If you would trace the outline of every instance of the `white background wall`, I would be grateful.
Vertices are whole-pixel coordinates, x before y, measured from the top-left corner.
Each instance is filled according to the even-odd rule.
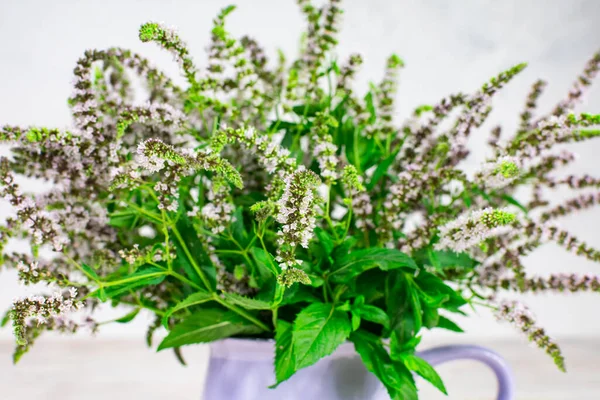
[[[343,58],[355,50],[363,54],[365,63],[358,81],[359,88],[364,88],[368,81],[381,79],[385,58],[394,51],[406,61],[407,67],[402,73],[398,98],[399,118],[405,118],[416,105],[435,102],[448,93],[472,90],[501,70],[523,61],[530,62],[529,67],[497,97],[491,121],[473,139],[473,163],[485,159],[485,136],[493,124],[500,122],[512,133],[529,87],[538,76],[550,80],[550,85],[541,103],[546,111],[567,93],[571,83],[589,57],[600,48],[600,0],[561,0],[511,1],[473,0],[450,1],[438,0],[346,0],[339,55]],[[66,101],[71,91],[72,68],[85,49],[118,46],[129,48],[150,58],[173,77],[178,77],[178,71],[170,56],[153,45],[139,43],[137,37],[138,25],[149,20],[157,20],[178,27],[182,38],[186,39],[199,65],[205,65],[204,49],[208,42],[212,17],[230,2],[223,0],[183,1],[151,0],[74,0],[68,1],[0,0],[0,124],[31,125],[66,127],[71,123]],[[236,36],[247,33],[257,38],[272,55],[278,47],[294,53],[302,25],[302,19],[293,0],[237,0],[238,7],[227,23]],[[597,316],[600,294],[525,297],[543,324],[555,336],[588,336],[600,334],[600,320]],[[532,273],[567,271],[583,273],[599,271],[600,267],[549,245],[527,259],[527,266]],[[563,221],[563,226],[572,230],[582,239],[600,248],[600,211],[590,211]],[[513,336],[512,329],[497,324],[483,309],[479,315],[461,322],[471,336]],[[581,158],[569,172],[600,175],[600,140],[575,147]],[[0,309],[8,307],[12,298],[28,291],[16,284],[16,274],[2,270],[0,274]],[[143,335],[144,318],[138,318],[132,326],[107,326],[100,334],[106,336]],[[581,111],[600,112],[600,83],[591,92]],[[10,212],[6,203],[0,202],[0,221]],[[24,188],[34,190],[38,184],[29,181]],[[9,337],[10,329],[3,329],[0,337]],[[556,200],[565,196],[559,193]]]

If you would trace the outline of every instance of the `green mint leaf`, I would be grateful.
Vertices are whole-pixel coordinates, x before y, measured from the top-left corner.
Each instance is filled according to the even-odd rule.
[[[410,370],[416,372],[420,376],[429,382],[435,387],[443,393],[447,395],[447,391],[442,380],[438,374],[432,366],[428,362],[421,358],[412,354],[407,354],[402,357],[405,366]]]
[[[347,339],[351,332],[351,326],[346,312],[336,310],[332,304],[314,303],[304,309],[298,314],[294,323],[293,333],[294,351],[296,358],[296,369],[298,369],[309,366],[315,363],[320,359],[331,354],[335,349]]]
[[[321,228],[317,227],[314,231],[315,235],[318,239],[320,244],[325,252],[326,255],[330,255],[332,252],[334,248],[334,242],[332,237],[326,231]]]
[[[120,323],[126,323],[130,322],[137,316],[141,309],[139,308],[137,308],[132,311],[124,316],[120,318],[115,320],[115,322]]]
[[[366,271],[373,268],[379,268],[385,271],[400,268],[407,268],[416,269],[417,266],[413,259],[401,251],[394,249],[369,248],[367,249],[357,250],[350,253],[338,260],[334,266],[331,275],[332,282],[339,283],[347,282],[353,278]]]
[[[214,299],[212,294],[202,290],[190,295],[185,299],[169,309],[165,313],[162,319],[162,325],[167,328],[168,326],[168,320],[171,315],[180,310],[197,305],[205,303]]]
[[[465,331],[456,324],[456,323],[449,319],[443,316],[439,316],[439,318],[438,323],[436,327],[448,330],[455,332],[462,333]]]
[[[218,309],[204,309],[187,317],[180,323],[174,326],[167,337],[162,341],[158,348],[158,351],[168,348],[179,347],[184,345],[210,342],[236,335],[243,334],[251,335],[256,334],[262,331],[256,326],[232,311],[225,311]]]
[[[102,287],[95,291],[90,295],[100,298],[111,298],[116,297],[124,293],[128,293],[130,290],[146,286],[154,286],[160,284],[165,278],[167,273],[162,269],[155,267],[144,267],[139,269],[134,273],[121,278],[113,282],[123,282],[116,285],[110,285],[111,282],[105,282]]]
[[[228,303],[240,306],[246,309],[253,310],[268,310],[272,308],[272,303],[261,300],[249,298],[235,293],[228,293],[224,292],[223,295],[225,299]]]
[[[293,324],[283,320],[277,320],[277,329],[275,339],[275,368],[276,384],[271,386],[271,388],[275,388],[280,383],[288,379],[295,373],[296,369],[295,367],[296,363],[294,355],[293,336]]]
[[[355,311],[359,317],[360,316],[363,319],[383,325],[385,328],[389,328],[390,320],[386,312],[378,307],[371,305],[363,305],[358,308]]]
[[[410,371],[404,367],[399,363],[394,363],[384,347],[380,338],[366,331],[359,330],[353,333],[350,337],[367,370],[376,375],[386,388],[391,399],[398,400],[418,400],[417,395],[417,389]]]

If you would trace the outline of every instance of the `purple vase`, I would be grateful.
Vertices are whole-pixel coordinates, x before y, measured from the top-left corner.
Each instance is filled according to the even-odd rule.
[[[311,366],[300,370],[293,377],[279,385],[276,389],[267,389],[275,382],[273,362],[274,342],[266,340],[226,339],[211,344],[211,353],[203,400],[309,400],[316,399],[339,400],[385,400],[390,399],[385,389],[374,375],[367,371],[355,351],[352,343],[346,343],[338,347],[334,353]],[[511,371],[505,360],[496,353],[483,347],[464,345],[436,347],[417,354],[434,366],[451,360],[468,359],[480,361],[490,367],[494,372],[498,381],[498,400],[514,400],[514,383]]]

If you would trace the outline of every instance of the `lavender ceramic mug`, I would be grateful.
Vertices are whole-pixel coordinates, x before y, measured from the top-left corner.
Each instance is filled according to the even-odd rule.
[[[351,343],[342,344],[332,355],[321,360],[312,366],[299,371],[289,380],[282,383],[275,390],[267,388],[275,382],[273,367],[274,342],[265,340],[226,339],[211,344],[211,353],[203,399],[208,400],[369,400],[389,400],[387,393],[376,377],[366,370]],[[491,368],[497,377],[498,385],[497,400],[514,400],[514,383],[511,371],[505,360],[496,353],[483,347],[462,345],[436,347],[417,354],[433,365],[438,365],[451,360],[468,359],[479,361]]]

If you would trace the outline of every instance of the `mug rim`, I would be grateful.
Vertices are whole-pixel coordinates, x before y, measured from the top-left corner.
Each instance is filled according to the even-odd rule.
[[[251,361],[268,360],[273,360],[275,349],[275,339],[251,338],[227,338],[209,343],[210,349],[210,354],[211,358],[218,358],[222,359]],[[354,348],[354,344],[348,341],[335,348],[337,349],[327,357],[336,358],[359,357]]]

